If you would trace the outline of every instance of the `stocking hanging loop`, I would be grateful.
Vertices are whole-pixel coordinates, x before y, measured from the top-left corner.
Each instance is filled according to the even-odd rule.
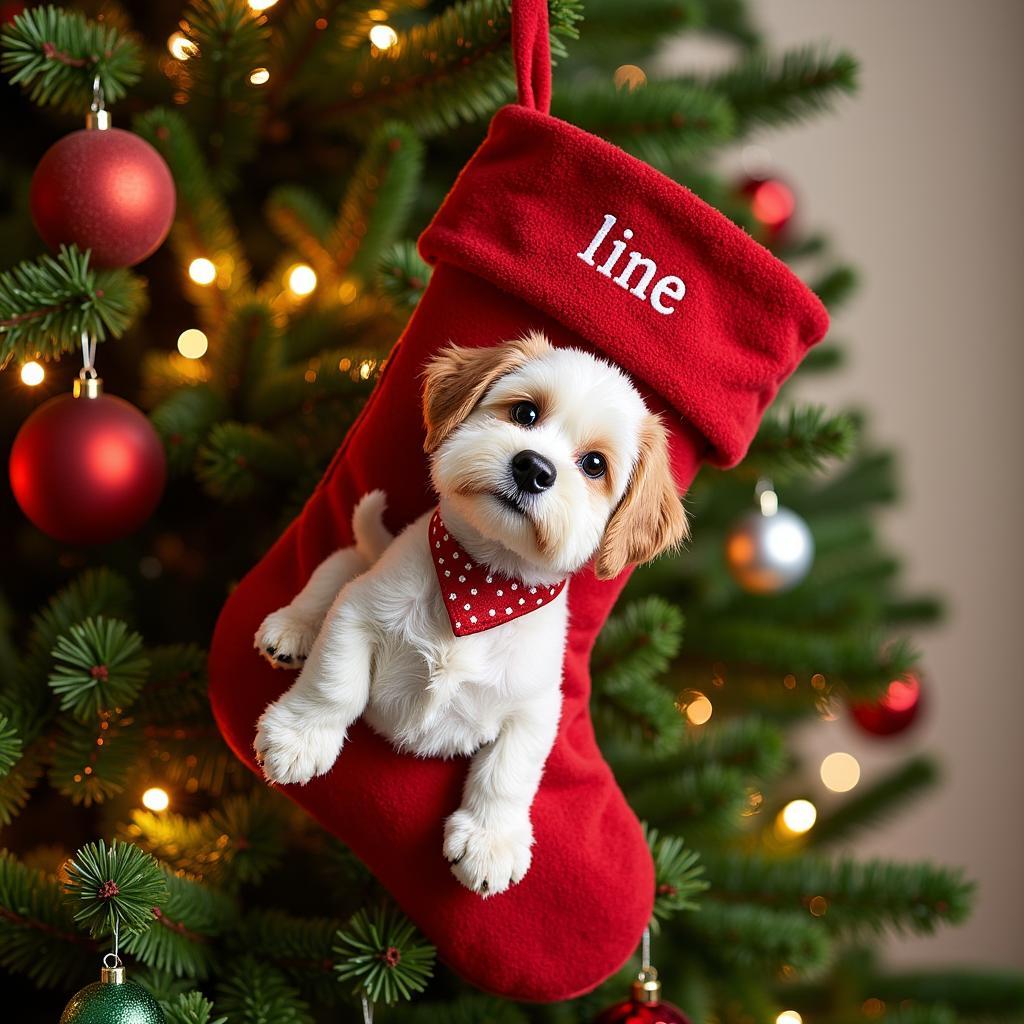
[[[547,114],[550,108],[551,90],[551,66],[548,9],[547,0],[511,0],[512,47],[518,87],[518,101],[520,105]]]

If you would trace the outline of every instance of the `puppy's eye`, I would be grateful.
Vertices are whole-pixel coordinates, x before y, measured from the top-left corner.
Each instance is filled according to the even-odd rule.
[[[512,420],[516,423],[523,426],[533,426],[539,417],[539,410],[537,406],[531,402],[524,401],[517,403],[511,407],[510,414]]]
[[[607,467],[605,458],[599,452],[589,452],[582,457],[580,461],[580,466],[585,475],[593,479],[599,479],[605,475]]]

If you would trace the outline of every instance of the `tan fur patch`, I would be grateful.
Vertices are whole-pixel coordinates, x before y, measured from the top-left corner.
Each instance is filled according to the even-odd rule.
[[[434,451],[470,413],[494,382],[507,373],[544,354],[550,344],[545,336],[538,332],[532,332],[525,337],[494,346],[475,348],[448,346],[428,363],[424,375],[423,413],[427,431],[424,449],[428,454]]]
[[[647,562],[688,538],[689,532],[687,517],[677,494],[669,463],[667,434],[659,419],[650,414],[641,428],[639,453],[626,492],[610,519],[595,559],[595,573],[599,579],[612,579],[628,566]]]

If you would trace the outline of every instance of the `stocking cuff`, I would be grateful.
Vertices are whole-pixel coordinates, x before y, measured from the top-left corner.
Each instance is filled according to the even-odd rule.
[[[706,438],[711,462],[730,467],[744,456],[764,410],[809,346],[821,339],[828,325],[827,312],[810,290],[782,263],[737,226],[685,188],[621,150],[561,120],[521,106],[507,106],[493,118],[487,138],[470,161],[418,244],[429,263],[445,262],[475,274],[552,317],[650,388]]]

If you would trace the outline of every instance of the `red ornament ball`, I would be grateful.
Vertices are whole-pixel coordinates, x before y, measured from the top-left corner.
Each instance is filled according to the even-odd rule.
[[[772,177],[747,177],[740,182],[738,190],[746,199],[757,227],[756,234],[759,240],[770,247],[784,241],[796,210],[796,197],[791,187],[783,180]]]
[[[667,1002],[648,1003],[631,999],[606,1009],[594,1019],[594,1024],[690,1024],[689,1020],[678,1008]]]
[[[16,435],[8,462],[11,488],[22,511],[40,530],[59,541],[78,544],[104,543],[130,534],[150,517],[160,498],[165,483],[166,465],[163,447],[149,420],[135,406],[117,397],[100,393],[94,397],[64,395],[51,398],[32,413]]]
[[[83,250],[91,250],[91,264],[100,267],[130,267],[152,254],[164,242],[173,221],[176,200],[173,179],[166,163],[156,150],[138,135],[117,128],[78,130],[57,141],[42,157],[31,181],[30,207],[37,231],[50,248],[56,250],[62,244],[73,244]]]
[[[883,696],[877,700],[857,703],[851,706],[852,716],[862,730],[871,735],[882,737],[903,733],[916,720],[921,710],[923,693],[920,679],[911,673],[904,678],[892,681],[888,686]]]

